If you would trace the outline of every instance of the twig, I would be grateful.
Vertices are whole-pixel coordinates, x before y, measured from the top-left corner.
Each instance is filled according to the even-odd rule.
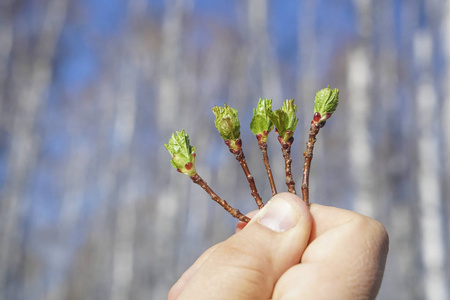
[[[231,153],[233,153],[236,159],[240,164],[245,174],[250,187],[252,196],[253,196],[258,207],[260,209],[265,206],[264,205],[262,200],[257,190],[254,179],[248,167],[245,156],[241,147],[242,147],[242,143],[241,139],[237,139],[235,143],[235,145],[239,147],[237,149],[229,148]],[[230,140],[225,140],[225,142],[229,147],[230,143]]]
[[[292,142],[293,142],[294,138],[292,137],[286,142],[285,140],[280,137],[278,137],[278,141],[280,142],[283,155],[285,161],[285,165],[286,183],[288,190],[288,192],[295,194],[296,194],[295,185],[295,183],[293,179],[291,168],[292,159],[290,155]]]
[[[310,169],[311,163],[313,156],[314,145],[316,141],[316,137],[320,129],[326,123],[319,123],[320,118],[320,114],[315,113],[313,121],[312,120],[309,134],[309,138],[306,144],[306,149],[303,155],[305,159],[304,161],[303,172],[302,184],[301,188],[302,192],[302,197],[304,202],[309,205],[309,181]]]
[[[251,193],[260,209],[264,206],[261,198],[257,191],[257,189],[253,177],[250,172],[242,149],[242,141],[240,138],[240,124],[237,115],[237,110],[225,104],[224,107],[214,106],[212,110],[216,118],[215,121],[215,125],[228,148],[234,155],[240,164],[245,174],[251,190]]]
[[[339,102],[339,89],[331,89],[328,87],[317,92],[315,97],[314,114],[310,129],[308,142],[306,144],[306,149],[304,153],[304,162],[302,184],[302,196],[305,203],[309,205],[309,179],[311,162],[313,157],[313,153],[314,145],[316,141],[316,137],[320,130],[326,123],[327,119],[329,119],[335,111]]]
[[[275,130],[278,135],[278,140],[281,145],[283,155],[285,162],[286,185],[290,193],[296,194],[295,183],[292,176],[291,165],[292,160],[290,154],[291,150],[291,146],[294,140],[293,135],[297,125],[298,120],[296,116],[297,106],[293,103],[294,99],[286,100],[281,108],[273,112],[269,112],[269,118],[273,123],[276,129]]]
[[[208,185],[206,181],[201,178],[196,171],[195,164],[194,165],[196,156],[194,147],[190,145],[189,137],[184,130],[172,134],[168,144],[164,145],[172,156],[171,163],[176,170],[181,173],[189,176],[193,182],[201,186],[211,197],[215,201],[233,216],[241,221],[249,223],[250,219],[244,215],[238,210],[230,206],[226,201],[222,199],[215,193],[212,190]]]
[[[235,218],[236,218],[241,221],[248,223],[251,219],[248,217],[242,214],[239,210],[232,207],[224,200],[219,197],[209,186],[206,181],[201,178],[196,172],[194,175],[190,176],[191,180],[195,183],[202,187],[210,196],[212,199],[220,205]]]
[[[263,141],[262,142],[258,135],[257,137],[258,139],[258,143],[263,156],[263,160],[266,170],[270,185],[271,186],[272,194],[274,197],[277,193],[277,192],[271,169],[267,152],[267,143]]]
[[[277,192],[268,158],[267,151],[267,138],[269,134],[273,129],[274,125],[269,116],[272,112],[272,99],[262,99],[260,98],[258,102],[257,107],[253,109],[253,117],[250,124],[250,128],[253,133],[257,138],[259,146],[263,156],[263,160],[271,188],[273,197]]]

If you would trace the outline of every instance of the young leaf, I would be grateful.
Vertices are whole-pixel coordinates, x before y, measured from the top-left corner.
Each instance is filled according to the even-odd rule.
[[[215,121],[215,125],[219,132],[221,136],[224,140],[228,139],[233,140],[237,140],[240,136],[240,124],[237,115],[237,110],[231,107],[224,103],[224,107],[216,106],[212,108],[212,110],[216,118]]]
[[[261,134],[261,140],[265,142],[269,133],[273,128],[273,123],[269,117],[269,113],[272,112],[272,99],[259,99],[257,107],[253,111],[254,115],[251,121],[250,126],[251,131],[257,136]]]
[[[317,92],[315,98],[315,102],[314,109],[315,115],[320,114],[317,116],[318,122],[323,122],[330,118],[336,109],[339,101],[339,89],[336,88],[332,90],[328,87]],[[316,120],[316,116],[314,119]]]
[[[195,164],[195,147],[190,145],[189,137],[184,130],[180,132],[173,133],[170,139],[168,144],[164,144],[166,148],[172,156],[171,162],[172,166],[180,172],[189,176],[196,174]]]
[[[286,143],[292,137],[296,128],[298,120],[296,116],[297,106],[293,103],[294,99],[286,100],[283,104],[282,108],[277,110],[274,112],[270,112],[269,115],[270,120],[273,122],[278,132],[279,137],[281,137]]]
[[[219,132],[221,136],[230,148],[231,149],[240,149],[240,124],[237,115],[237,110],[231,107],[224,103],[224,107],[216,106],[212,108],[212,110],[216,118],[215,121],[215,125]]]

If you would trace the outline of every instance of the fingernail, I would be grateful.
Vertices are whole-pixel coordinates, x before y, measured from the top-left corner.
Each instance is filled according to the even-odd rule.
[[[280,197],[274,197],[264,208],[263,215],[258,222],[265,227],[273,231],[278,232],[284,232],[294,227],[297,223],[300,217],[300,215],[297,209],[293,207],[291,203],[287,200]]]

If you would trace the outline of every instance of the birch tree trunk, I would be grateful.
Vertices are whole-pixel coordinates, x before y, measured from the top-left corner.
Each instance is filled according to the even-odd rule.
[[[298,41],[297,48],[298,48],[299,66],[297,71],[296,98],[301,101],[301,105],[302,109],[299,109],[299,119],[306,121],[306,128],[309,128],[306,120],[313,117],[313,109],[314,105],[313,98],[317,89],[318,89],[316,80],[317,72],[317,30],[315,25],[317,21],[316,17],[317,9],[316,10],[317,3],[314,1],[301,1],[299,5],[299,10],[298,33],[297,37]]]
[[[129,60],[126,60],[127,64],[122,66],[123,74],[120,90],[117,100],[118,105],[116,122],[115,127],[115,138],[119,146],[119,153],[116,158],[120,165],[117,174],[119,178],[125,177],[125,182],[118,182],[118,191],[116,200],[118,204],[114,233],[112,286],[111,299],[116,300],[129,299],[131,284],[133,277],[134,252],[133,248],[134,242],[134,234],[136,220],[135,205],[132,201],[127,201],[133,193],[133,183],[130,172],[131,166],[131,145],[134,135],[135,129],[136,109],[137,87],[137,73],[136,62],[133,62],[133,51],[125,48],[125,52],[130,54]],[[132,45],[131,40],[127,45]]]
[[[8,159],[7,171],[9,176],[0,196],[3,225],[1,233],[0,266],[0,287],[5,291],[6,278],[11,275],[11,271],[18,268],[20,264],[24,264],[25,273],[24,277],[27,281],[27,265],[24,257],[20,257],[25,252],[20,245],[20,241],[23,237],[23,231],[22,224],[28,208],[26,191],[27,181],[35,166],[39,146],[35,128],[35,123],[40,109],[45,101],[52,75],[52,61],[65,19],[68,6],[68,0],[52,0],[47,3],[41,29],[36,39],[36,46],[22,49],[23,45],[15,45],[18,55],[12,62],[12,72],[15,80],[13,84],[15,101],[14,119],[11,126],[8,130],[11,137]]]
[[[378,298],[383,299],[392,297],[392,291],[395,291],[396,299],[403,300],[420,299],[420,277],[415,270],[415,263],[418,259],[418,252],[417,247],[419,243],[417,232],[415,203],[410,195],[415,192],[414,188],[415,184],[413,174],[414,164],[410,164],[410,157],[415,156],[415,147],[410,143],[412,127],[408,126],[414,118],[414,105],[405,106],[398,100],[402,86],[415,84],[410,80],[409,71],[402,72],[402,60],[409,61],[413,59],[399,50],[394,29],[396,20],[395,11],[395,3],[388,0],[375,1],[371,14],[378,16],[374,20],[374,28],[383,34],[379,36],[379,51],[375,56],[375,61],[373,70],[375,86],[373,111],[372,116],[376,130],[372,128],[371,133],[377,142],[373,144],[375,161],[373,173],[377,175],[375,186],[376,190],[373,205],[377,207],[375,217],[385,225],[389,233],[390,240],[395,242],[395,246],[390,247],[388,268],[397,272],[386,271],[381,289]],[[413,13],[407,18],[411,25],[415,23],[415,14]],[[411,284],[413,288],[397,288]],[[398,277],[398,273],[404,274]],[[407,76],[403,75],[408,72]]]
[[[178,123],[179,116],[183,114],[180,87],[179,75],[181,70],[183,22],[185,18],[185,0],[167,0],[165,9],[161,34],[162,41],[160,50],[161,56],[158,73],[161,77],[158,86],[158,95],[156,103],[158,111],[157,131],[168,136],[174,131],[173,124]],[[168,174],[165,170],[170,168],[167,164],[168,160],[158,160],[158,174],[165,174],[159,177],[157,184],[168,187],[161,190],[156,199],[155,208],[156,212],[154,222],[157,234],[155,241],[153,265],[162,278],[172,278],[176,265],[175,255],[180,240],[177,226],[181,218],[181,208],[184,204],[178,201],[187,201],[186,187],[189,182],[183,178],[178,178],[179,174],[170,169]],[[166,296],[169,283],[153,286],[153,292],[156,298],[162,298]],[[161,146],[158,158],[167,157],[167,150]],[[170,261],[170,264],[162,264],[161,261]],[[174,185],[178,185],[178,189],[171,189]],[[175,178],[182,180],[174,183]]]
[[[4,0],[0,5],[0,96],[6,99],[6,80],[8,73],[8,64],[9,62],[13,44],[13,20],[14,16],[12,6],[12,0]],[[3,116],[3,101],[0,101],[0,116]],[[2,125],[4,117],[1,122],[0,120],[0,127],[4,127]]]
[[[371,83],[373,82],[372,73],[372,65],[373,57],[369,42],[372,32],[371,10],[372,4],[371,0],[354,1],[357,8],[359,19],[358,23],[360,30],[360,44],[349,54],[348,71],[349,109],[348,129],[350,157],[350,174],[355,184],[354,201],[354,210],[368,216],[374,216],[374,183],[375,179],[372,172],[374,155],[373,148],[370,143],[371,134],[369,124],[371,117],[372,104],[373,100],[370,92],[372,88]]]
[[[415,99],[417,112],[417,138],[418,160],[417,178],[419,195],[421,235],[421,253],[422,263],[424,267],[423,282],[426,299],[440,300],[448,299],[448,290],[445,280],[445,260],[446,252],[444,242],[442,211],[443,205],[440,164],[439,159],[440,155],[438,135],[439,125],[436,121],[439,109],[436,91],[432,78],[431,68],[433,48],[431,33],[427,31],[418,31],[414,38],[414,45],[415,61],[420,72]]]
[[[450,1],[446,0],[444,5],[442,17],[441,38],[445,60],[446,68],[446,73],[444,74],[444,78],[441,89],[443,94],[442,95],[443,107],[441,111],[441,118],[443,122],[445,151],[443,155],[444,161],[444,171],[443,182],[450,182],[450,117],[450,95],[449,91],[450,83],[450,39],[448,38],[450,35]],[[443,199],[448,199],[443,203],[446,203],[446,213],[448,217],[450,214],[450,201],[447,201],[450,197],[450,187],[448,184],[444,184],[444,195]],[[450,218],[447,217],[447,221],[445,225],[447,229],[447,236],[450,231]],[[446,264],[448,269],[450,265],[450,255],[447,254]],[[450,272],[447,272],[447,286],[450,285]],[[450,249],[450,240],[447,239],[447,249]]]
[[[262,91],[257,92],[261,94],[266,98],[281,99],[281,84],[278,65],[272,44],[269,41],[269,35],[267,30],[268,26],[268,0],[250,0],[248,3],[247,11],[249,31],[250,38],[248,44],[250,51],[250,59],[256,62],[261,76],[261,83]]]

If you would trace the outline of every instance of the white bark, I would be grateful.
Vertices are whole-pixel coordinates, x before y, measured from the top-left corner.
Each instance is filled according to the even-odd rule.
[[[118,197],[117,201],[122,208],[118,207],[114,232],[113,266],[113,281],[111,299],[116,300],[129,299],[129,295],[133,278],[134,252],[134,240],[136,217],[134,203],[126,200],[131,198],[134,185],[131,178],[128,178],[125,183],[118,182]],[[115,130],[116,139],[120,142],[121,153],[118,157],[120,163],[117,176],[125,172],[129,171],[131,156],[130,150],[131,144],[134,134],[136,107],[135,108],[136,87],[133,85],[137,82],[129,82],[132,86],[124,86],[118,100],[118,113],[115,126]],[[129,77],[124,76],[123,82],[135,80],[130,71]],[[127,177],[131,177],[130,173]]]
[[[414,45],[415,61],[421,70],[419,81],[417,86],[416,97],[417,122],[418,128],[417,132],[418,166],[417,177],[419,194],[420,216],[420,224],[422,236],[421,247],[421,257],[424,268],[423,281],[426,299],[440,300],[448,299],[448,290],[445,280],[445,251],[442,212],[443,207],[442,203],[440,161],[439,142],[437,132],[436,116],[439,110],[437,96],[430,71],[433,48],[431,33],[426,31],[422,32],[418,31],[415,36]]]
[[[30,49],[19,49],[25,51],[12,64],[12,70],[15,81],[13,86],[15,99],[16,109],[11,127],[8,128],[11,139],[7,166],[9,177],[1,194],[1,212],[3,221],[0,254],[0,287],[3,287],[6,274],[7,266],[20,263],[20,258],[21,250],[16,240],[22,236],[22,230],[19,223],[25,214],[28,206],[23,193],[29,173],[35,165],[38,146],[38,140],[34,128],[37,115],[45,100],[47,89],[51,81],[52,69],[52,62],[57,44],[66,16],[68,5],[68,0],[55,0],[48,2],[43,19],[42,27],[36,40],[34,51]],[[26,64],[31,58],[31,65]]]
[[[355,184],[355,211],[370,216],[374,216],[374,199],[373,190],[375,183],[375,176],[372,169],[374,157],[373,149],[370,143],[370,133],[369,122],[371,115],[371,108],[372,98],[370,92],[373,77],[371,69],[372,54],[366,40],[370,37],[372,28],[370,10],[371,4],[371,0],[365,0],[361,1],[354,1],[357,6],[360,19],[358,23],[360,28],[361,44],[354,49],[350,54],[348,64],[348,87],[349,93],[348,97],[349,109],[348,129],[350,157],[350,173]]]
[[[182,64],[183,57],[183,21],[187,19],[186,4],[187,0],[167,0],[161,35],[162,41],[160,50],[161,56],[158,73],[161,77],[158,86],[158,96],[156,104],[158,108],[157,130],[169,138],[171,132],[182,129],[174,126],[181,126],[185,129],[188,124],[181,124],[180,120],[184,119],[183,100],[185,95],[180,92]],[[159,172],[157,185],[165,186],[156,197],[154,225],[157,233],[154,242],[155,252],[153,253],[154,257],[158,257],[160,261],[154,260],[154,270],[163,277],[168,278],[175,277],[173,273],[176,268],[176,255],[180,241],[180,236],[179,224],[182,219],[183,207],[187,200],[187,186],[191,184],[189,178],[183,177],[168,165],[170,158],[168,152],[164,147],[160,147],[158,157],[162,158],[157,163],[158,167],[156,172]],[[152,287],[155,298],[162,298],[166,296],[169,283]],[[170,264],[162,264],[163,260],[170,261]],[[193,134],[187,130],[190,135],[192,144]],[[195,100],[188,105],[196,105]]]
[[[262,91],[258,91],[258,93],[262,93],[261,97],[266,98],[281,99],[281,83],[279,73],[279,68],[272,44],[269,41],[268,26],[267,22],[268,18],[268,4],[267,0],[249,0],[247,9],[249,32],[249,47],[250,49],[249,60],[256,62],[260,67],[256,69],[260,71],[262,84],[261,85]],[[253,100],[257,103],[257,99]]]
[[[444,139],[445,145],[444,160],[445,164],[444,166],[445,170],[444,174],[446,174],[445,178],[448,182],[450,179],[450,112],[450,94],[449,90],[450,84],[450,39],[448,38],[450,35],[450,0],[447,0],[443,9],[443,17],[441,31],[441,39],[443,44],[443,48],[445,57],[446,69],[445,79],[443,81],[442,92],[443,90],[443,107],[441,111],[441,118],[443,121]],[[446,184],[446,192],[447,198],[450,194],[450,187]],[[447,222],[447,228],[450,228],[450,218]],[[450,259],[446,262],[450,265]],[[450,204],[446,207],[450,208]]]
[[[161,130],[173,130],[173,124],[180,112],[178,103],[180,95],[178,85],[177,74],[179,70],[180,54],[180,39],[182,35],[183,7],[184,0],[167,0],[167,6],[163,21],[162,35],[161,56],[159,71],[161,77],[159,85],[159,93],[157,102],[158,108],[158,123]]]
[[[375,178],[372,168],[374,153],[369,141],[370,137],[370,131],[368,127],[368,121],[370,117],[371,105],[370,107],[371,98],[369,94],[369,89],[372,78],[369,58],[365,47],[357,47],[349,57],[349,91],[351,91],[348,97],[349,103],[349,114],[348,127],[350,158],[350,172],[355,184],[355,211],[370,216],[374,216],[374,198],[372,194],[372,189]]]
[[[113,251],[113,283],[111,297],[112,300],[122,300],[129,299],[131,290],[131,286],[133,278],[133,268],[135,263],[134,252],[134,241],[136,221],[136,217],[135,204],[131,201],[126,201],[122,207],[118,207],[115,232],[115,243]],[[130,194],[126,195],[127,192],[131,192],[129,188],[124,190],[120,196],[130,198]],[[129,182],[128,187],[133,186]]]
[[[120,163],[117,175],[124,174],[128,175],[123,183],[118,183],[117,203],[119,207],[116,213],[116,219],[114,231],[114,241],[112,269],[112,285],[111,300],[122,300],[129,299],[134,275],[134,268],[135,260],[134,251],[136,223],[136,208],[134,202],[137,196],[135,192],[137,188],[138,181],[134,176],[135,169],[132,164],[132,143],[135,136],[136,120],[137,111],[136,103],[140,70],[139,53],[140,49],[138,44],[133,42],[136,40],[130,34],[130,38],[126,39],[125,45],[123,50],[124,54],[124,62],[121,66],[121,77],[117,102],[117,113],[114,128],[114,138],[118,146],[118,155],[117,159]],[[142,0],[129,1],[129,9],[130,13],[129,18],[131,22],[135,17],[139,20],[145,8],[145,4]]]
[[[5,0],[0,5],[0,96],[5,98],[6,92],[5,85],[8,72],[7,68],[10,58],[10,56],[13,44],[13,20],[12,20],[14,16],[12,12],[12,0]],[[0,101],[0,115],[2,115],[2,107],[3,101]],[[4,122],[0,119],[0,125]]]
[[[317,74],[317,33],[315,25],[317,21],[316,19],[317,3],[314,1],[302,1],[300,11],[299,9],[298,40],[298,55],[300,64],[300,68],[297,72],[297,88],[296,95],[301,104],[302,109],[298,110],[300,120],[305,120],[312,119],[313,115],[313,109],[314,105],[313,98],[317,90],[316,76]]]

